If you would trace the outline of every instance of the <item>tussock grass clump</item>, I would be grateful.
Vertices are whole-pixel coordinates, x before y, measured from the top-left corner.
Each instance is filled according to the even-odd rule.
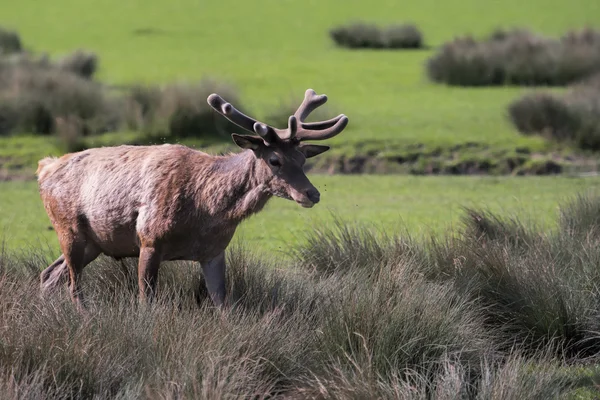
[[[590,28],[567,32],[563,37],[556,39],[541,36],[524,29],[502,30],[494,32],[488,37],[480,41],[470,36],[460,37],[446,43],[427,61],[426,68],[428,76],[432,81],[461,86],[534,85],[565,85],[586,77],[600,70],[600,33]]]
[[[543,232],[517,218],[501,218],[488,211],[466,210],[463,228],[438,241],[406,239],[339,222],[309,234],[290,262],[267,261],[236,246],[228,251],[228,303],[226,309],[214,309],[196,265],[187,262],[165,263],[160,271],[158,297],[150,307],[137,302],[136,259],[128,259],[121,263],[102,257],[85,269],[83,282],[89,316],[77,312],[64,289],[43,296],[39,294],[39,268],[51,262],[41,254],[0,255],[0,388],[8,396],[123,398],[357,398],[556,398],[580,386],[592,387],[595,377],[579,365],[596,360],[600,347],[600,290],[600,253],[598,229],[600,197],[587,192],[563,205],[557,229]]]
[[[17,32],[12,31],[2,27],[0,27],[0,56],[14,53],[18,53],[23,50],[22,43],[20,37]]]
[[[408,260],[422,256],[422,249],[409,236],[403,237],[394,237],[369,229],[365,226],[352,224],[336,219],[333,225],[316,229],[308,234],[305,241],[296,247],[294,251],[298,264],[321,277],[325,277],[333,275],[339,276],[356,272],[365,273],[364,277],[369,276],[377,276],[379,272],[389,264],[401,260]]]
[[[596,196],[590,193],[580,193],[562,206],[560,210],[560,217],[559,221],[561,231],[572,237],[579,238],[584,238],[590,240],[600,240],[600,202]]]
[[[450,267],[457,290],[478,300],[487,312],[486,321],[510,343],[518,343],[522,348],[533,352],[542,347],[548,347],[574,358],[592,356],[600,350],[600,340],[594,332],[598,332],[598,311],[600,307],[600,292],[596,286],[600,275],[596,266],[600,260],[600,253],[597,249],[597,240],[588,235],[586,240],[569,230],[561,229],[550,234],[537,232],[531,227],[514,220],[508,221],[490,214],[471,210],[465,220],[465,236],[455,245],[437,252],[442,255],[437,262],[445,262],[449,259],[456,260]],[[582,202],[562,207],[562,219],[566,221],[578,220],[581,215],[589,215],[591,208]],[[600,205],[600,198],[594,196],[593,202]]]
[[[34,390],[59,397],[111,398],[128,395],[136,397],[220,398],[275,395],[289,390],[295,378],[306,373],[305,368],[313,365],[313,335],[300,334],[308,323],[301,314],[284,315],[276,306],[264,312],[252,307],[244,311],[234,308],[223,312],[215,311],[205,298],[195,296],[191,286],[195,286],[197,273],[189,264],[179,263],[161,272],[161,293],[153,307],[139,307],[134,293],[128,290],[133,275],[126,272],[132,265],[128,261],[123,269],[113,261],[103,259],[85,271],[85,288],[89,295],[89,317],[83,316],[74,310],[64,291],[47,298],[38,296],[37,275],[25,268],[27,279],[23,279],[23,272],[15,272],[22,267],[13,261],[2,272],[0,283],[2,298],[0,310],[2,341],[0,345],[0,364],[12,366],[10,370],[3,370],[2,382],[12,382],[16,392]],[[240,267],[234,263],[232,269]]]
[[[196,84],[185,84],[169,85],[161,88],[141,85],[134,86],[121,95],[110,92],[108,88],[92,79],[97,66],[97,57],[92,53],[77,51],[56,63],[51,62],[45,58],[34,58],[28,55],[12,59],[0,59],[0,134],[23,132],[57,136],[65,151],[77,151],[85,148],[85,137],[124,128],[141,131],[152,137],[173,138],[202,137],[223,138],[234,129],[234,125],[210,108],[206,100],[211,93],[217,92],[240,108],[240,102],[236,91],[232,86],[207,78]]]
[[[54,134],[58,131],[57,120],[61,118],[77,119],[80,125],[78,136],[114,130],[118,126],[120,118],[118,108],[114,99],[109,96],[100,84],[84,78],[66,69],[56,67],[43,58],[37,59],[27,56],[20,59],[0,61],[0,102],[4,105],[2,109],[3,133],[17,131],[44,134]]]
[[[584,150],[600,150],[600,72],[586,80],[573,86],[564,94],[558,95],[542,92],[527,94],[511,103],[508,107],[509,118],[513,124],[524,135],[538,134],[558,142],[570,143]]]
[[[96,72],[98,65],[98,59],[95,53],[82,50],[78,50],[60,59],[57,65],[62,69],[70,71],[84,78],[91,79]]]
[[[354,49],[361,48],[384,49],[414,49],[423,47],[423,36],[420,30],[413,24],[401,24],[391,25],[385,28],[381,28],[374,24],[362,22],[356,22],[347,25],[335,27],[329,31],[330,36],[338,46]]]
[[[134,86],[126,97],[126,120],[131,129],[141,129],[155,136],[174,138],[201,137],[227,137],[236,126],[217,113],[207,104],[207,97],[213,93],[217,93],[240,110],[244,109],[235,86],[209,78],[205,78],[194,84],[173,84],[161,88],[157,87]]]
[[[149,139],[175,139],[193,137],[228,137],[234,125],[211,109],[206,100],[210,94],[216,92],[242,109],[237,91],[232,85],[209,78],[193,84],[173,84],[162,87],[135,85],[120,93],[116,93],[106,86],[93,80],[99,64],[98,56],[92,52],[80,49],[54,61],[45,56],[38,57],[28,53],[21,52],[20,41],[13,43],[11,33],[0,29],[0,135],[24,132],[56,136],[64,151],[77,151],[86,147],[86,136],[127,128],[145,133]],[[8,54],[11,48],[18,54]]]

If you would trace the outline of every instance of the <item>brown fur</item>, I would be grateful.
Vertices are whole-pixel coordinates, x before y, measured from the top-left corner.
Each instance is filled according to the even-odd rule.
[[[222,304],[224,297],[224,252],[241,221],[262,209],[273,195],[294,200],[305,207],[311,207],[319,201],[319,194],[303,172],[304,160],[326,150],[325,146],[301,145],[291,139],[268,143],[256,137],[234,135],[234,141],[245,150],[236,154],[214,156],[179,145],[141,146],[122,146],[91,149],[54,158],[40,160],[37,170],[40,194],[47,213],[56,231],[63,254],[41,274],[42,289],[57,287],[68,276],[72,298],[80,306],[82,301],[79,285],[79,276],[84,267],[102,253],[115,258],[139,257],[138,274],[141,299],[154,293],[158,269],[162,260],[190,260],[200,262],[207,277],[207,285],[215,303]]]

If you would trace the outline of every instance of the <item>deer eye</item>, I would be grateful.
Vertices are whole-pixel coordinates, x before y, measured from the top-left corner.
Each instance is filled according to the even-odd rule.
[[[270,165],[274,167],[280,167],[281,165],[281,161],[276,157],[272,157],[268,159]]]

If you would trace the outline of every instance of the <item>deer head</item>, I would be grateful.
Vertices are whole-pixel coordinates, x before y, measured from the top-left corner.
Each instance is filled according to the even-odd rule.
[[[295,201],[304,207],[310,207],[319,202],[320,194],[306,176],[303,169],[306,159],[320,154],[328,150],[329,146],[301,143],[307,140],[322,140],[330,138],[340,133],[348,125],[348,118],[342,114],[332,119],[324,121],[309,123],[304,122],[308,115],[318,107],[326,103],[327,95],[317,95],[313,89],[307,89],[304,100],[295,113],[288,120],[288,127],[284,129],[275,128],[249,117],[238,110],[216,94],[211,94],[207,100],[210,106],[229,120],[254,135],[246,135],[232,134],[233,141],[241,148],[252,150],[255,156],[261,163],[268,176],[266,183],[269,192],[276,196]]]

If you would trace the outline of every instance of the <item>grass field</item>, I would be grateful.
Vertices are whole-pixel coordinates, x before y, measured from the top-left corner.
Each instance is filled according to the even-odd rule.
[[[407,231],[412,235],[418,236],[432,232],[437,233],[456,225],[464,213],[462,207],[472,207],[489,209],[504,215],[511,215],[549,227],[556,221],[558,202],[580,192],[600,190],[600,178],[540,177],[507,178],[503,177],[426,177],[404,176],[319,176],[310,177],[322,194],[322,202],[311,209],[304,209],[292,202],[275,198],[269,203],[264,211],[252,217],[241,225],[234,240],[262,252],[277,252],[283,256],[288,248],[302,242],[306,234],[316,227],[329,225],[337,218],[350,222],[356,222],[384,230],[391,234]],[[8,248],[15,249],[41,246],[59,251],[54,231],[48,229],[50,224],[44,210],[34,182],[5,182],[0,185],[0,236],[4,236]]]
[[[321,203],[309,210],[279,198],[241,225],[233,242],[260,254],[256,259],[246,251],[228,252],[228,292],[232,307],[216,313],[203,289],[196,266],[183,263],[162,268],[156,307],[136,307],[135,261],[126,275],[113,261],[101,257],[85,274],[84,289],[90,300],[90,318],[76,312],[64,290],[49,297],[39,296],[39,269],[59,253],[58,242],[42,205],[32,173],[39,158],[63,153],[55,138],[26,135],[0,138],[0,182],[6,170],[21,180],[0,183],[0,390],[6,398],[229,398],[271,396],[302,398],[464,398],[475,390],[480,398],[555,398],[582,386],[571,398],[596,398],[600,326],[599,221],[600,177],[517,177],[373,175],[332,176],[308,174],[321,193]],[[175,1],[57,0],[53,2],[0,2],[0,26],[18,30],[27,48],[56,57],[81,47],[97,53],[100,63],[98,79],[111,85],[156,84],[199,80],[208,75],[237,85],[244,103],[260,119],[282,102],[299,101],[308,86],[330,97],[331,114],[344,113],[351,119],[347,131],[332,140],[331,154],[348,156],[368,152],[391,157],[411,151],[456,153],[455,157],[497,157],[518,152],[532,157],[572,153],[538,138],[520,136],[506,119],[506,106],[530,88],[457,88],[429,83],[424,74],[424,63],[440,44],[462,34],[485,35],[495,28],[522,26],[550,36],[585,26],[600,27],[600,3],[596,0],[484,0],[422,0],[417,2],[338,0]],[[413,22],[424,32],[427,51],[350,51],[336,48],[328,36],[329,28],[359,19],[379,23]],[[369,226],[386,235],[439,236],[462,223],[465,206],[518,218],[517,224],[472,219],[459,240],[373,241],[354,232],[347,241],[335,236],[336,219]],[[112,132],[90,140],[93,147],[136,140],[136,132]],[[557,230],[558,204],[578,193],[592,191],[597,196],[563,207],[566,216]],[[298,250],[294,258],[284,259],[290,247]]]
[[[409,3],[382,1],[373,4],[357,1],[287,2],[265,0],[249,3],[227,1],[201,3],[185,0],[175,2],[131,1],[124,4],[113,0],[81,3],[69,0],[40,4],[29,1],[0,3],[0,25],[18,30],[28,48],[55,56],[83,47],[97,53],[100,59],[99,79],[110,84],[151,83],[198,80],[207,75],[230,81],[240,88],[243,100],[261,117],[281,101],[301,97],[307,86],[328,94],[333,112],[346,112],[351,124],[343,134],[331,140],[334,153],[350,153],[371,148],[382,154],[421,144],[430,149],[475,143],[495,149],[527,148],[534,152],[549,148],[542,139],[521,137],[505,119],[505,105],[527,89],[513,87],[468,89],[431,84],[425,77],[422,66],[435,47],[461,33],[485,34],[497,27],[526,26],[543,34],[558,35],[567,30],[587,25],[600,26],[600,5],[591,0],[539,2],[454,0],[440,4],[432,0]],[[548,179],[518,180],[387,177],[316,177],[316,182],[323,187],[323,203],[313,210],[303,210],[290,203],[274,199],[264,213],[246,222],[239,235],[273,250],[333,212],[344,218],[394,226],[402,218],[411,231],[420,232],[430,227],[438,230],[457,219],[459,206],[472,201],[486,206],[535,210],[536,218],[545,218],[551,211],[556,199],[588,186],[598,186],[595,180]],[[424,33],[429,50],[407,51],[350,51],[336,48],[328,36],[330,27],[357,19],[383,23],[413,21]],[[0,218],[10,244],[18,247],[39,237],[54,241],[33,182],[0,185]],[[0,138],[0,165],[33,170],[39,157],[60,154],[53,138],[27,136]],[[92,145],[115,144],[131,136],[116,132]]]
[[[0,5],[0,24],[17,29],[30,49],[56,56],[78,48],[90,49],[99,55],[101,67],[99,79],[112,84],[153,83],[197,80],[208,74],[232,82],[241,89],[243,99],[260,118],[282,100],[300,99],[305,88],[311,87],[330,96],[333,111],[347,113],[351,122],[347,132],[330,142],[348,152],[377,140],[376,148],[383,153],[393,147],[423,144],[429,149],[473,142],[503,149],[523,147],[539,152],[547,147],[541,139],[520,137],[505,119],[506,104],[526,90],[521,88],[468,89],[450,88],[429,83],[424,76],[423,64],[433,50],[407,51],[349,51],[336,48],[328,36],[329,28],[358,18],[379,23],[412,21],[423,30],[427,45],[434,47],[458,35],[467,33],[484,34],[497,27],[526,26],[543,34],[558,35],[568,29],[600,24],[600,5],[591,0],[539,2],[454,0],[439,4],[432,0],[400,4],[389,0],[375,3],[336,1],[285,2],[266,0],[242,4],[230,0],[211,3],[150,1],[129,1],[126,6],[114,0],[82,3],[68,0],[44,4],[27,0],[17,3],[5,2]]]
[[[346,225],[319,224],[307,244],[295,244],[296,252],[290,261],[252,255],[252,245],[228,251],[227,306],[220,309],[213,307],[196,266],[186,262],[170,263],[161,268],[157,298],[149,307],[137,303],[137,276],[133,260],[123,264],[101,257],[81,277],[87,312],[77,312],[64,288],[40,296],[38,265],[49,257],[34,250],[15,256],[0,251],[0,390],[6,399],[40,398],[151,399],[159,398],[202,399],[254,398],[285,399],[598,399],[600,378],[599,355],[600,260],[600,198],[597,194],[561,202],[560,231],[540,230],[525,221],[507,222],[503,217],[484,213],[472,215],[463,234],[441,241],[381,239]],[[525,181],[540,194],[547,182]],[[557,188],[568,188],[564,182],[554,182]]]

